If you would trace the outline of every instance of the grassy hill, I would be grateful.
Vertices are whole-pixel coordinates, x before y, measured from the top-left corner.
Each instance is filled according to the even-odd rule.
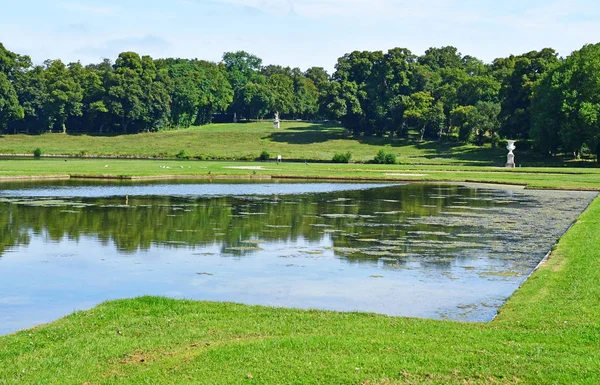
[[[274,129],[270,122],[259,123],[217,124],[172,131],[115,136],[99,136],[59,134],[27,135],[0,135],[0,154],[32,154],[36,148],[40,148],[43,155],[100,156],[174,157],[178,154],[201,159],[254,160],[265,150],[274,158],[280,153],[284,159],[331,161],[335,153],[351,152],[353,162],[366,162],[372,160],[378,151],[383,148],[388,152],[397,154],[399,163],[410,164],[450,164],[500,166],[504,164],[507,152],[503,147],[493,149],[488,146],[481,147],[443,141],[415,141],[370,137],[351,137],[343,127],[299,122],[284,122],[281,129]],[[546,159],[523,151],[517,142],[516,161],[524,166],[559,165],[563,163],[560,159]]]

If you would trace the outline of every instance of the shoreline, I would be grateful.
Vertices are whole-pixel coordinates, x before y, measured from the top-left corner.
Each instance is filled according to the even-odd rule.
[[[222,174],[200,175],[122,175],[100,174],[96,175],[90,174],[61,174],[59,175],[0,175],[0,188],[3,183],[19,181],[32,182],[38,181],[93,180],[118,181],[185,180],[292,180],[346,182],[374,182],[405,183],[409,182],[434,183],[479,183],[495,185],[512,185],[534,190],[592,191],[600,191],[600,187],[578,186],[531,186],[527,183],[521,183],[514,181],[491,181],[487,179],[463,179],[459,180],[448,178],[419,178],[419,174],[412,178],[398,178],[367,176],[350,177],[346,176],[339,176],[276,174],[270,175]]]

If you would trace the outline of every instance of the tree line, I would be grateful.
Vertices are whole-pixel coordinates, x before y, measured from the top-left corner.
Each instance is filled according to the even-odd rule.
[[[29,57],[10,52],[0,42],[0,131],[6,133],[76,132],[87,133],[132,133],[182,128],[210,123],[216,116],[223,121],[238,119],[262,119],[278,112],[284,119],[337,120],[354,135],[400,138],[436,139],[496,145],[501,137],[529,141],[539,150],[553,154],[568,152],[577,156],[584,152],[600,154],[600,44],[587,45],[564,59],[551,47],[486,63],[469,55],[464,56],[454,47],[431,48],[419,56],[404,48],[395,48],[388,51],[356,51],[338,58],[334,73],[330,75],[320,66],[305,70],[274,65],[264,66],[260,57],[242,51],[225,53],[220,63],[194,59],[155,59],[132,52],[122,52],[114,62],[106,59],[96,64],[64,63],[59,60],[50,60],[35,66]]]

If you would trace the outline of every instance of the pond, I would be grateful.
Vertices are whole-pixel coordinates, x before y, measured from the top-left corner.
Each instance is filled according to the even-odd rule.
[[[2,184],[0,194],[0,335],[50,321],[77,310],[87,309],[105,300],[146,295],[286,307],[375,312],[383,314],[469,321],[488,321],[534,269],[556,241],[597,194],[588,192],[538,191],[509,186],[438,184],[291,183],[287,182],[251,183],[234,182],[138,183],[67,182]]]

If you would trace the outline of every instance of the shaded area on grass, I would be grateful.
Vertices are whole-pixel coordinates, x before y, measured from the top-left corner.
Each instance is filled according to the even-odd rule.
[[[316,124],[300,122],[284,122],[282,129],[274,129],[271,122],[239,124],[216,124],[179,130],[123,135],[106,134],[94,136],[75,134],[7,135],[0,140],[0,154],[31,154],[39,147],[43,155],[57,154],[75,156],[90,156],[155,157],[172,158],[183,152],[191,158],[210,159],[257,159],[262,151],[282,155],[284,159],[300,159],[330,161],[335,153],[351,153],[353,162],[366,162],[372,160],[382,147],[398,155],[399,163],[485,165],[502,166],[506,158],[506,151],[503,147],[492,149],[488,146],[481,147],[446,141],[420,141],[413,139],[370,137],[361,136],[353,137],[342,127],[330,124]],[[516,161],[524,166],[541,165],[562,166],[566,161],[573,166],[594,164],[587,161],[572,161],[568,158],[553,157],[547,158],[524,149],[528,147],[517,142]]]

